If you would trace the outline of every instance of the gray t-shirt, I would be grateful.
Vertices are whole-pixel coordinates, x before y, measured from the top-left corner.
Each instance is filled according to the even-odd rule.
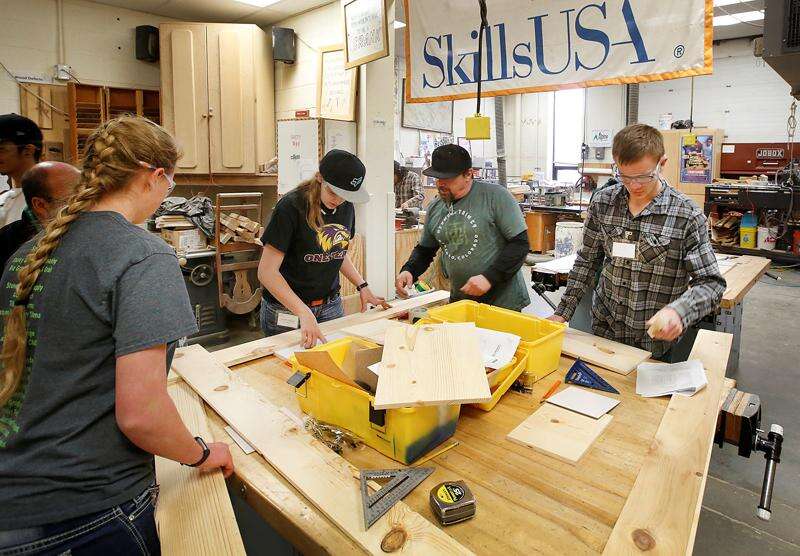
[[[466,196],[449,205],[438,197],[429,207],[420,245],[430,248],[441,248],[441,261],[451,281],[451,302],[467,298],[460,290],[471,277],[481,274],[493,264],[508,241],[526,230],[526,225],[518,205],[511,194],[504,187],[476,180]],[[519,311],[530,303],[527,287],[521,270],[509,280],[493,288],[477,301],[505,308]]]
[[[153,456],[132,444],[118,428],[115,417],[115,358],[195,334],[197,327],[175,252],[160,238],[132,224],[117,212],[85,212],[73,223],[41,273],[28,304],[28,361],[20,388],[0,410],[0,531],[61,521],[108,509],[132,498],[154,481]],[[25,244],[12,258],[2,278],[0,331],[14,301],[17,272],[34,241]]]

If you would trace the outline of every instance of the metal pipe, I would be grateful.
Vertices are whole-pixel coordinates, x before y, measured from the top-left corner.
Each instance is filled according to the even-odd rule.
[[[65,52],[64,29],[63,0],[56,0],[57,16],[57,26],[58,48],[58,64],[62,65],[66,63]]]

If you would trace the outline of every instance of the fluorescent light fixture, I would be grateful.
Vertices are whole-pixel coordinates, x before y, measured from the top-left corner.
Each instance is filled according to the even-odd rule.
[[[761,11],[749,11],[729,15],[715,16],[713,25],[716,27],[734,25],[749,22],[763,20],[765,14]]]
[[[266,7],[277,3],[282,0],[235,0],[238,2],[254,6],[261,7]]]
[[[716,7],[732,5],[741,3],[744,0],[714,0],[714,6]]]
[[[404,22],[403,22],[399,20],[394,20],[393,24],[393,28],[396,29],[401,29],[407,26],[406,25]]]

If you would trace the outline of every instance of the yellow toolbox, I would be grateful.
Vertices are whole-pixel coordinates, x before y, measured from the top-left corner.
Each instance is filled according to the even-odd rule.
[[[526,372],[530,383],[539,380],[556,370],[559,364],[566,325],[529,315],[468,300],[465,300],[428,310],[428,318],[435,322],[474,322],[477,327],[510,333],[521,337],[520,348],[528,351]]]
[[[302,411],[320,421],[347,429],[359,437],[369,446],[389,457],[404,464],[410,464],[453,435],[460,412],[460,405],[432,406],[378,410],[373,409],[374,397],[367,391],[340,381],[314,369],[299,364],[295,356],[290,359],[294,371],[310,376],[296,388],[296,395]],[[348,352],[354,345],[358,348],[378,348],[377,344],[352,337],[346,337],[317,347],[311,351],[327,351],[335,363],[343,365]]]

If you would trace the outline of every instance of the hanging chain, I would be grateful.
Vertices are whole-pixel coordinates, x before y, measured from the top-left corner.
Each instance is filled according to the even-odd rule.
[[[789,116],[787,122],[787,133],[788,137],[787,144],[787,148],[789,152],[789,163],[791,164],[793,160],[794,139],[797,125],[797,118],[796,114],[797,110],[797,102],[796,100],[792,102],[789,111]]]

